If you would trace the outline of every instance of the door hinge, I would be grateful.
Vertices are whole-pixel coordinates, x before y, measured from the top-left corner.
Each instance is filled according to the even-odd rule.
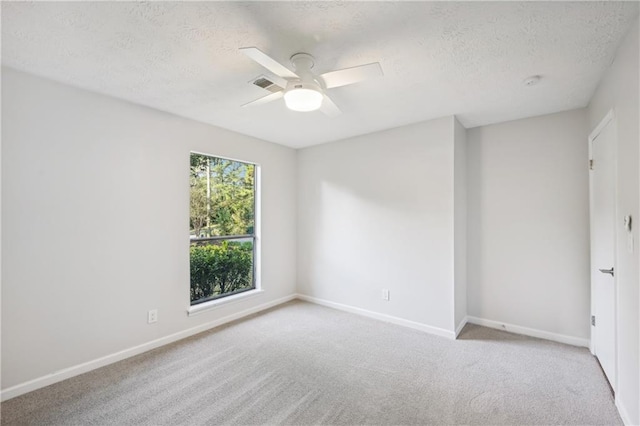
[[[592,326],[596,326],[596,319],[595,315],[592,315],[591,318],[591,324]]]
[[[593,170],[594,162],[593,158],[592,160],[591,158],[589,161],[589,170]]]

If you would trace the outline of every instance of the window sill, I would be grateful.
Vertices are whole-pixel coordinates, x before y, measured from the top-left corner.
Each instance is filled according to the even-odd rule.
[[[187,316],[192,316],[208,311],[215,309],[221,306],[230,304],[247,299],[257,296],[264,292],[265,290],[257,289],[247,291],[234,295],[202,303],[194,306],[190,306],[187,311]]]

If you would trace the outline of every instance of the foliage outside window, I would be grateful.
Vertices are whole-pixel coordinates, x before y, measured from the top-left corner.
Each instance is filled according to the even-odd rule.
[[[190,164],[190,298],[193,305],[255,288],[255,173],[256,165],[191,152]]]

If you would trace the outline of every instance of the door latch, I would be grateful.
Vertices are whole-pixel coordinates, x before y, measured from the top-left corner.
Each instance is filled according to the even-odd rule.
[[[613,267],[609,269],[599,269],[599,270],[601,273],[610,274],[613,278],[614,274],[614,269]]]

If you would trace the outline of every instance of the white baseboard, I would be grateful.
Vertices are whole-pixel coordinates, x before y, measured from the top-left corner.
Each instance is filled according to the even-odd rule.
[[[620,401],[616,396],[615,400],[615,404],[618,411],[624,424],[625,425],[630,426],[634,425],[638,425],[638,423],[633,423],[630,418],[629,414]]]
[[[455,333],[455,337],[457,338],[464,327],[468,322],[468,316],[465,316],[456,328]]]
[[[431,334],[451,339],[455,339],[455,333],[444,329],[404,319],[359,308],[309,296],[301,294],[297,294],[298,299],[316,304],[367,317],[403,326],[425,332]]]
[[[589,339],[580,338],[572,336],[565,335],[519,326],[492,320],[489,320],[472,316],[468,316],[466,320],[470,323],[522,335],[544,339],[576,346],[589,348],[590,343]]]
[[[0,400],[4,401],[29,392],[61,381],[134,356],[171,343],[233,321],[290,301],[295,299],[297,295],[294,294],[247,309],[192,328],[175,333],[158,339],[71,367],[4,389],[0,393]]]

